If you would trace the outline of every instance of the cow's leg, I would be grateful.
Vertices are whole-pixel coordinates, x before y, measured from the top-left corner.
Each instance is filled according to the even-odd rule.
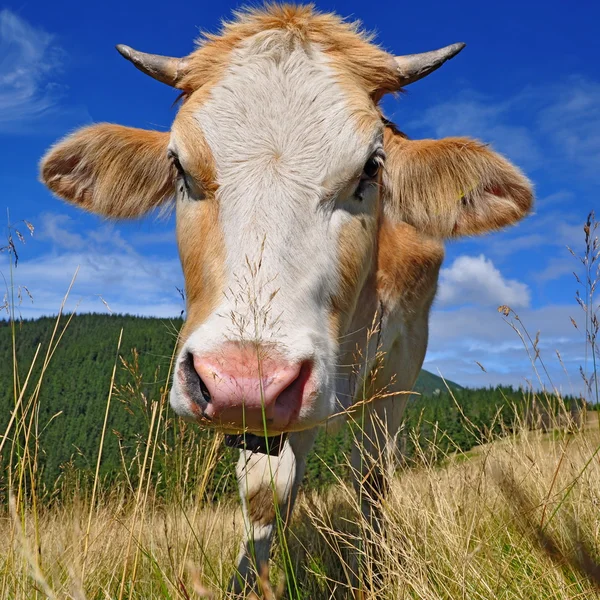
[[[241,451],[237,467],[237,474],[244,518],[244,533],[236,572],[231,581],[231,589],[239,593],[254,586],[256,575],[261,573],[268,564],[271,543],[275,533],[282,530],[288,523],[302,477],[305,469],[306,459],[316,437],[317,429],[313,429],[289,434],[279,456],[269,456],[264,454]]]
[[[354,485],[360,501],[363,518],[364,532],[363,546],[359,549],[358,566],[362,580],[377,573],[378,549],[382,545],[378,539],[381,534],[381,503],[389,487],[391,477],[397,462],[398,449],[395,437],[400,426],[408,395],[398,395],[374,401],[357,409],[354,418],[357,424],[352,459]]]

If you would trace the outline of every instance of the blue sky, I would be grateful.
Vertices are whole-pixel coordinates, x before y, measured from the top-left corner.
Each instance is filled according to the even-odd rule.
[[[410,86],[408,95],[384,100],[385,113],[413,138],[469,135],[484,140],[518,164],[535,183],[537,195],[536,214],[508,232],[449,243],[438,296],[431,320],[431,337],[425,367],[465,385],[537,382],[519,337],[496,310],[501,303],[514,307],[533,336],[540,330],[540,346],[553,381],[567,391],[581,389],[578,368],[585,360],[584,340],[569,319],[583,320],[574,300],[576,285],[572,272],[579,267],[565,247],[582,248],[582,225],[589,210],[600,207],[600,72],[597,34],[600,6],[597,2],[436,2],[376,3],[320,1],[318,8],[361,19],[367,29],[376,30],[379,44],[397,54],[424,51],[462,40],[468,44],[462,54],[427,79]],[[0,10],[0,207],[9,209],[11,222],[26,219],[36,226],[35,236],[26,238],[15,274],[16,283],[28,286],[34,300],[24,299],[20,310],[25,317],[56,313],[75,270],[80,267],[68,307],[82,311],[107,311],[103,298],[113,311],[176,317],[184,307],[177,289],[182,283],[171,220],[147,219],[136,223],[112,224],[82,213],[53,198],[37,180],[37,164],[45,149],[64,134],[86,124],[105,121],[167,131],[173,118],[175,91],[139,73],[113,50],[116,43],[125,43],[141,50],[180,56],[191,51],[199,30],[217,31],[220,19],[241,3],[85,2],[76,1],[53,3],[34,1],[10,3]],[[8,276],[6,256],[0,255],[0,272]],[[560,351],[567,373],[560,366],[554,351]]]

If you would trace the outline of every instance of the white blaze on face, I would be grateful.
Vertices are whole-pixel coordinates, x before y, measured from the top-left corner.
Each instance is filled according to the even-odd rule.
[[[217,351],[226,341],[255,340],[261,343],[276,343],[280,352],[290,361],[314,360],[314,373],[322,398],[310,410],[310,419],[322,419],[332,411],[332,376],[335,368],[337,340],[331,339],[331,299],[341,293],[343,261],[340,256],[342,231],[355,219],[375,219],[377,192],[373,189],[360,201],[353,194],[366,160],[381,143],[381,125],[373,108],[372,127],[361,130],[350,106],[348,91],[336,80],[336,73],[323,53],[313,47],[305,48],[287,32],[278,30],[259,33],[233,52],[229,69],[219,83],[212,88],[209,99],[199,107],[195,117],[213,158],[218,186],[219,219],[225,248],[225,290],[219,306],[189,337],[183,350],[197,354]],[[187,151],[174,134],[172,141],[184,164]]]

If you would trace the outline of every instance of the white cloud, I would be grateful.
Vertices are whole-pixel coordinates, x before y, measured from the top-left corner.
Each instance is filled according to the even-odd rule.
[[[23,251],[17,268],[14,272],[16,285],[26,285],[33,297],[33,305],[26,296],[19,308],[23,318],[57,313],[74,274],[78,271],[67,307],[70,311],[77,307],[78,312],[103,311],[107,310],[100,298],[104,299],[112,311],[143,315],[168,316],[179,316],[184,306],[177,288],[183,289],[183,278],[179,261],[176,256],[155,255],[139,252],[123,238],[119,230],[110,224],[85,232],[72,232],[75,222],[67,216],[45,213],[41,219],[42,224],[39,228],[39,239],[52,242],[52,251],[30,260]],[[0,268],[0,272],[6,272],[6,268]]]
[[[469,255],[483,253],[494,260],[495,266],[503,266],[507,260],[519,260],[519,277],[538,290],[548,282],[560,279],[571,279],[573,270],[579,272],[580,266],[570,255],[566,245],[578,253],[582,252],[583,239],[582,226],[588,212],[597,202],[596,184],[600,182],[600,81],[574,76],[561,81],[529,86],[499,100],[470,90],[464,91],[419,113],[408,125],[416,128],[415,137],[466,135],[476,137],[487,142],[521,167],[531,176],[538,191],[534,214],[515,227],[487,238],[466,241]],[[443,302],[455,302],[461,298],[456,284],[465,282],[451,280],[439,296]]]
[[[76,309],[80,312],[102,312],[107,310],[101,299],[105,301],[113,312],[124,312],[132,314],[162,316],[179,316],[184,306],[176,288],[182,288],[179,260],[110,251],[102,253],[86,251],[45,255],[34,260],[20,261],[15,273],[15,284],[27,286],[33,297],[33,304],[25,297],[20,308],[21,315],[26,318],[57,313],[73,276],[77,274],[67,307],[68,311]]]
[[[464,255],[456,258],[450,267],[441,269],[439,291],[437,297],[437,304],[441,306],[472,304],[497,307],[503,303],[515,308],[527,307],[530,302],[530,291],[526,284],[513,280],[505,279],[492,262],[483,255],[477,256],[470,256]]]
[[[39,220],[42,224],[36,234],[38,239],[49,242],[61,248],[78,249],[84,247],[85,243],[83,235],[70,231],[70,228],[73,224],[73,220],[68,214],[43,213]]]
[[[533,214],[514,227],[489,237],[467,240],[468,253],[483,253],[494,261],[495,265],[501,268],[510,261],[513,268],[517,266],[520,278],[526,281],[538,291],[540,285],[563,278],[571,284],[575,285],[574,272],[579,276],[583,275],[581,262],[571,255],[569,248],[580,257],[584,251],[584,223],[590,207],[575,204],[567,192],[561,191],[552,195],[550,206],[546,206],[545,197],[537,202],[541,212]],[[565,209],[561,210],[552,204],[552,200],[560,197],[565,199]]]
[[[575,250],[579,246],[584,244],[584,222],[576,223],[569,223],[562,219],[557,224],[556,230],[555,243],[562,246],[568,246]]]
[[[553,257],[548,260],[545,267],[534,274],[534,276],[537,281],[542,283],[556,280],[566,275],[571,275],[573,278],[573,284],[575,284],[575,280],[573,273],[580,270],[580,264],[571,256],[565,252],[566,257]]]
[[[133,233],[130,237],[132,243],[138,246],[147,245],[163,245],[167,244],[172,245],[176,243],[176,233],[170,226],[169,229],[161,232],[141,233]]]
[[[60,70],[63,61],[64,53],[57,43],[53,35],[28,23],[10,10],[4,8],[0,13],[0,133],[22,133],[35,132],[42,124],[46,127],[50,125],[49,116],[56,117],[66,113],[58,104],[65,92],[65,87],[54,81],[53,75]],[[81,107],[68,109],[78,120],[87,118],[87,113]]]
[[[585,335],[572,325],[571,317],[579,320],[580,309],[574,305],[549,305],[534,309],[528,308],[517,311],[521,323],[516,322],[512,316],[506,318],[494,308],[466,307],[455,310],[433,310],[430,322],[429,347],[424,367],[464,385],[475,386],[504,384],[519,385],[531,382],[536,388],[555,385],[567,393],[579,393],[584,389],[578,367],[585,365]],[[539,360],[535,360],[535,366],[540,376],[539,380],[530,358],[521,339],[507,321],[512,322],[525,336],[523,325],[533,340],[540,331],[539,343],[540,355],[550,375],[549,381]],[[558,350],[565,368],[561,366],[557,356]],[[478,366],[477,361],[485,368],[485,372]]]
[[[555,86],[552,102],[539,113],[538,123],[541,129],[549,138],[560,152],[565,154],[569,159],[582,167],[588,176],[598,178],[600,161],[600,83],[587,80],[583,78],[575,76],[560,86]]]
[[[573,76],[565,80],[543,85],[531,86],[499,101],[468,89],[445,102],[429,107],[408,125],[438,137],[464,135],[475,137],[492,143],[493,147],[527,170],[542,169],[552,169],[553,173],[564,172],[570,180],[570,169],[575,166],[587,179],[596,182],[600,180],[600,83],[580,76]]]
[[[537,199],[537,205],[545,207],[557,207],[569,205],[573,203],[576,199],[573,191],[562,189],[551,193],[551,194]]]
[[[0,12],[0,83],[0,124],[4,127],[11,127],[15,121],[21,121],[40,118],[56,103],[57,91],[51,84],[45,84],[48,74],[60,64],[58,49],[54,45],[53,37],[43,30],[35,29],[11,11],[5,9]]]
[[[548,244],[548,236],[541,233],[526,233],[528,234],[518,235],[513,237],[501,236],[496,236],[494,240],[485,244],[492,254],[502,257],[506,257],[515,253],[527,250],[545,248]]]
[[[585,218],[582,212],[580,222],[573,221],[577,216],[550,209],[541,214],[535,214],[527,218],[516,227],[482,240],[479,246],[485,253],[501,261],[507,259],[520,260],[512,255],[519,254],[531,264],[531,255],[536,257],[537,268],[528,277],[534,277],[540,282],[555,279],[578,270],[580,265],[572,256],[568,248],[577,253],[582,252],[584,241],[583,226]],[[544,210],[550,208],[543,205]],[[538,204],[542,205],[543,199]]]
[[[442,270],[439,299],[431,315],[429,347],[424,367],[464,385],[524,384],[528,380],[538,387],[533,368],[521,341],[497,310],[498,305],[507,304],[516,309],[532,337],[541,330],[539,346],[554,384],[562,387],[565,392],[580,392],[582,387],[578,369],[585,361],[585,339],[583,333],[572,326],[570,316],[581,322],[580,309],[574,304],[529,308],[529,289],[525,284],[505,278],[486,256],[466,256],[462,255]],[[146,244],[141,251],[125,239],[119,229],[107,224],[87,232],[81,229],[79,222],[64,215],[46,214],[39,221],[34,240],[41,239],[49,250],[37,258],[29,259],[30,243],[21,251],[21,259],[15,272],[16,284],[27,285],[35,299],[32,305],[25,294],[20,311],[25,318],[56,313],[78,265],[79,273],[65,309],[81,312],[107,311],[99,296],[103,298],[113,311],[160,317],[177,317],[184,306],[176,287],[182,288],[183,278],[175,251],[160,245],[155,254]],[[565,375],[554,351],[560,352],[569,375]],[[482,364],[487,372],[482,371],[475,361]],[[8,273],[0,263],[0,272]]]

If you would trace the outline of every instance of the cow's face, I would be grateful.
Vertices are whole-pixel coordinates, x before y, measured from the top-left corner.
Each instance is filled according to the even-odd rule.
[[[172,405],[180,414],[242,425],[251,429],[280,431],[308,426],[324,419],[334,410],[333,379],[337,357],[337,342],[354,310],[357,297],[373,264],[381,176],[384,163],[383,123],[368,94],[356,86],[352,98],[339,82],[325,56],[311,56],[299,45],[291,50],[278,32],[270,32],[269,39],[259,36],[235,51],[231,66],[208,94],[202,89],[188,98],[174,123],[168,148],[177,169],[177,233],[188,298],[188,314],[172,392]],[[275,48],[270,53],[261,50],[267,42]]]
[[[347,333],[364,286],[373,284],[378,252],[378,233],[384,220],[407,220],[428,233],[441,236],[476,232],[513,222],[527,211],[531,197],[527,183],[514,168],[479,144],[466,140],[409,143],[383,122],[375,102],[407,66],[370,45],[341,21],[334,22],[343,34],[315,25],[314,43],[293,28],[273,26],[246,34],[224,44],[221,37],[178,64],[128,54],[142,69],[183,88],[187,94],[170,133],[161,134],[106,125],[84,129],[59,144],[45,157],[41,176],[54,192],[91,210],[114,217],[136,216],[174,196],[176,207],[178,245],[186,283],[187,311],[174,377],[170,403],[180,415],[229,430],[276,433],[314,426],[336,411],[334,384],[338,370],[340,338]],[[321,37],[348,38],[346,52],[339,53],[339,39],[329,52]],[[419,61],[415,68],[422,75],[436,68]],[[405,84],[416,79],[404,71]]]

